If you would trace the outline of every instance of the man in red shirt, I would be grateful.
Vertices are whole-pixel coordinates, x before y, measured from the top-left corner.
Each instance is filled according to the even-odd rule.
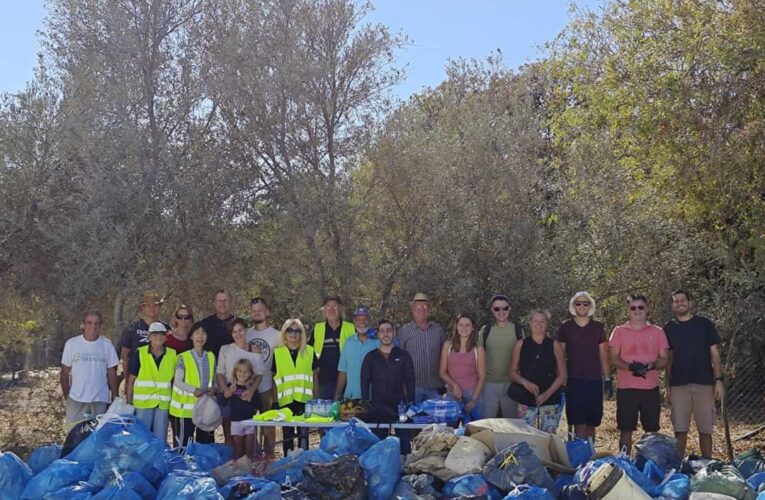
[[[643,294],[632,294],[627,298],[629,321],[614,328],[609,341],[609,349],[611,364],[617,368],[617,427],[620,431],[620,448],[625,447],[629,454],[632,443],[632,434],[636,429],[639,415],[644,432],[658,432],[660,428],[660,414],[661,404],[659,390],[659,370],[667,366],[669,345],[663,329],[648,322],[648,301]]]

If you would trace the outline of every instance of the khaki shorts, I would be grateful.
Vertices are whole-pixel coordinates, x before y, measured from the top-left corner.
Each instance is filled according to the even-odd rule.
[[[671,411],[671,420],[675,432],[689,432],[692,414],[695,420],[698,432],[704,434],[712,434],[715,420],[715,414],[714,385],[689,384],[680,386],[672,386],[670,391]]]

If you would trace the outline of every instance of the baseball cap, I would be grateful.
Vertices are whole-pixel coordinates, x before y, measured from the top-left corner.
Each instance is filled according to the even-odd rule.
[[[370,309],[366,307],[359,307],[355,310],[354,314],[354,318],[356,316],[366,316],[370,318],[371,320],[371,316]]]
[[[163,323],[159,322],[153,322],[149,327],[149,331],[148,329],[149,334],[154,333],[166,333],[167,329]]]

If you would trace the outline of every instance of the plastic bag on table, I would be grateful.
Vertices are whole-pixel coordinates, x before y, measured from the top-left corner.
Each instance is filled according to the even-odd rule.
[[[672,499],[681,500],[686,500],[690,494],[690,478],[683,474],[675,473],[666,479],[659,487],[659,497],[666,500]]]
[[[33,474],[36,474],[43,470],[55,460],[61,458],[62,449],[63,449],[61,445],[52,444],[52,445],[43,446],[36,449],[31,453],[27,462]]]
[[[374,444],[380,441],[379,437],[372,433],[368,426],[362,421],[353,417],[346,426],[332,428],[321,438],[320,449],[338,455],[350,453],[350,454],[361,455]]]
[[[445,460],[445,466],[460,475],[467,474],[481,473],[483,467],[490,456],[491,452],[487,446],[481,442],[472,437],[459,437],[457,441],[451,449]]]
[[[67,458],[73,461],[77,461],[81,463],[89,463],[93,464],[98,459],[95,455],[95,449],[91,447],[81,447],[95,431],[99,421],[95,419],[90,419],[79,422],[69,431],[62,447],[61,458]],[[69,457],[67,456],[78,448],[83,448],[79,452],[78,456]]]
[[[167,445],[148,430],[144,423],[139,418],[110,415],[106,415],[101,419],[101,426],[95,433],[96,445],[99,458],[89,479],[90,483],[103,487],[115,479],[115,471],[123,476],[129,472],[144,472],[153,469],[155,464],[162,462],[164,451]]]
[[[246,476],[232,477],[218,492],[226,499],[269,500],[282,500],[281,489],[280,484],[261,478],[251,476]]]
[[[11,452],[0,452],[0,500],[9,500],[19,498],[27,485],[33,476],[33,472],[28,465],[23,462],[18,456]]]
[[[526,484],[543,487],[549,490],[553,488],[554,484],[552,479],[542,463],[526,442],[519,442],[513,444],[496,454],[483,468],[483,475],[487,481],[506,492],[511,490],[518,484]]]
[[[740,471],[744,478],[748,478],[757,473],[765,472],[765,460],[758,449],[752,449],[736,456],[733,461],[733,465]]]
[[[536,486],[531,486],[523,484],[522,485],[518,485],[504,497],[506,499],[540,500],[556,500],[549,490]]]
[[[320,449],[315,449],[293,454],[283,458],[271,464],[267,470],[266,477],[271,480],[280,484],[290,483],[295,484],[299,482],[303,479],[303,467],[308,464],[315,463],[327,463],[333,461],[336,457]]]
[[[651,460],[662,469],[665,473],[672,469],[679,470],[681,465],[681,460],[677,448],[677,441],[672,437],[658,433],[646,433],[639,439],[635,445],[635,464],[642,471],[647,460]]]
[[[216,399],[205,394],[198,398],[194,405],[192,416],[192,421],[195,426],[206,432],[211,432],[221,425],[222,421],[221,411]]]
[[[747,500],[754,500],[757,496],[755,492],[749,487],[741,473],[736,467],[717,461],[711,461],[707,466],[691,478],[691,492],[717,493],[732,496],[738,499]]]
[[[347,500],[362,500],[366,498],[366,487],[363,470],[356,455],[346,454],[331,462],[319,464],[310,464],[305,466],[303,470],[303,480],[298,484],[298,488],[304,492],[311,498],[322,500],[328,500],[340,498]]]
[[[401,467],[401,456],[400,442],[398,438],[390,436],[373,445],[358,458],[364,472],[367,484],[367,497],[372,500],[387,500],[393,492],[400,477]]]
[[[86,482],[80,482],[74,485],[70,485],[57,490],[44,496],[42,500],[86,500],[90,498],[99,491],[99,487]]]
[[[31,479],[27,484],[21,496],[22,499],[35,499],[43,497],[47,493],[52,492],[72,484],[87,480],[91,473],[92,469],[92,465],[80,463],[65,459],[58,459],[53,462],[45,469]]]
[[[213,500],[224,500],[218,491],[215,480],[211,477],[199,471],[177,471],[168,475],[162,483],[157,494],[156,500],[194,500],[198,499]]]
[[[483,496],[492,500],[501,499],[504,495],[496,488],[492,485],[480,474],[468,474],[453,478],[446,482],[443,488],[443,494],[448,497],[473,496]]]
[[[453,399],[445,398],[447,399],[431,399],[423,401],[419,406],[419,410],[433,417],[435,422],[448,423],[452,425],[455,425],[461,416],[462,412],[459,402]]]
[[[194,461],[201,470],[206,471],[210,471],[216,467],[224,463],[216,447],[211,444],[202,444],[195,442],[190,442],[186,449],[186,456]]]

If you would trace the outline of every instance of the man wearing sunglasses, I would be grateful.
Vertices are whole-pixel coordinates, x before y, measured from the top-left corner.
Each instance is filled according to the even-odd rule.
[[[518,403],[511,399],[507,394],[510,383],[510,366],[513,350],[517,341],[524,336],[523,326],[509,321],[510,299],[504,294],[499,293],[493,295],[489,301],[489,307],[494,321],[485,325],[479,330],[478,345],[484,347],[486,352],[486,382],[482,393],[483,403],[482,414],[484,418],[496,418],[501,411],[502,418],[518,418]]]
[[[636,429],[639,416],[644,432],[658,432],[660,428],[660,414],[661,404],[659,390],[659,370],[667,366],[669,345],[663,329],[648,322],[648,301],[643,294],[630,294],[627,300],[629,321],[613,329],[609,342],[610,363],[617,368],[617,427],[620,431],[619,448],[625,447],[629,455],[632,443],[632,434]]]
[[[610,366],[608,358],[608,348],[603,323],[592,319],[597,304],[587,291],[579,291],[572,296],[569,303],[569,311],[572,317],[561,324],[557,332],[556,337],[566,354],[567,369],[566,394],[566,414],[569,425],[573,425],[575,433],[579,438],[595,438],[595,430],[601,423],[603,412],[603,399],[604,391],[609,400],[613,395],[613,383],[610,377]]]

